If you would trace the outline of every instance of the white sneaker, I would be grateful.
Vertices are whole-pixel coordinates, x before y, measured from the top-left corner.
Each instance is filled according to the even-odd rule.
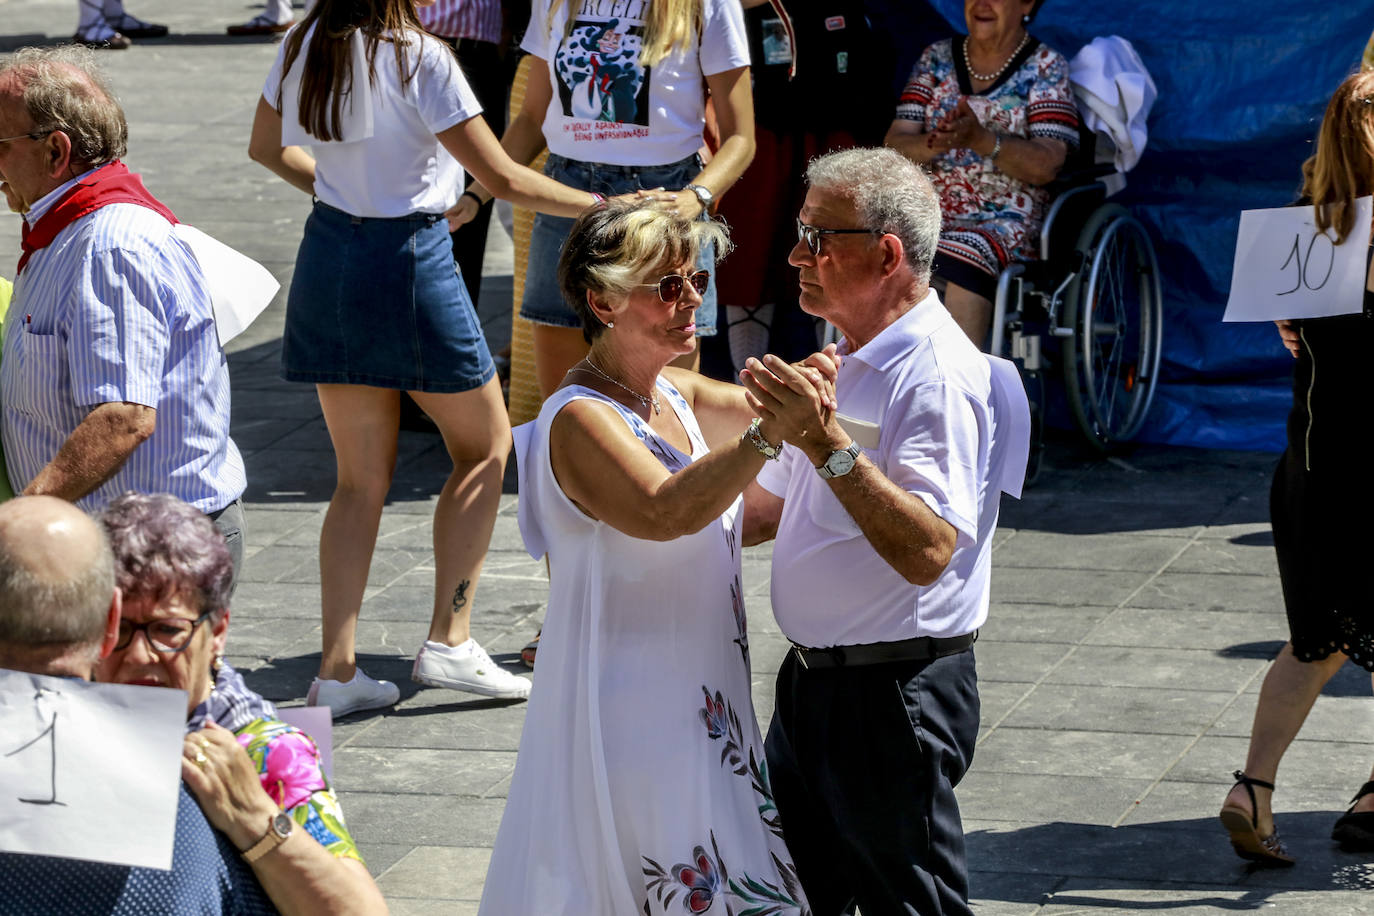
[[[495,698],[514,699],[527,699],[531,689],[531,682],[499,667],[476,641],[471,639],[453,648],[427,639],[416,657],[411,679],[421,684],[458,690]]]
[[[396,704],[400,697],[400,690],[394,683],[383,680],[379,681],[370,677],[358,666],[352,679],[346,682],[315,677],[307,693],[306,706],[329,706],[332,718],[338,718],[360,711],[387,707]]]

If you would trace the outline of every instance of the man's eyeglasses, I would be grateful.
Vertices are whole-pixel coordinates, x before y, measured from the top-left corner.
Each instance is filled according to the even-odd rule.
[[[115,650],[123,650],[130,646],[136,632],[143,631],[151,647],[157,652],[170,654],[179,653],[186,648],[197,626],[209,618],[215,612],[206,611],[193,621],[185,618],[169,618],[153,620],[137,624],[121,618]]]
[[[37,130],[27,133],[7,138],[0,138],[0,143],[7,143],[13,141],[22,139],[41,140],[57,130],[55,128],[44,130]]]
[[[646,288],[656,288],[660,299],[665,303],[676,303],[683,293],[685,283],[689,282],[699,295],[704,295],[708,287],[711,274],[710,270],[700,270],[688,275],[670,274],[663,277],[656,283],[639,285]]]
[[[826,235],[857,234],[870,234],[879,235],[884,234],[878,230],[861,228],[857,229],[840,229],[820,228],[804,224],[799,217],[796,221],[798,241],[804,241],[812,255],[820,255],[822,237]]]

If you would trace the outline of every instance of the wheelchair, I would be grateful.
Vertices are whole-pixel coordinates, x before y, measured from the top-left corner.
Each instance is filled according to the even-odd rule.
[[[1073,421],[1088,443],[1103,454],[1137,434],[1149,410],[1157,383],[1162,339],[1162,290],[1155,249],[1145,228],[1122,206],[1108,199],[1125,186],[1125,177],[1111,166],[1072,163],[1051,187],[1052,198],[1039,237],[1039,260],[1010,263],[998,276],[988,351],[1014,360],[1021,373],[1032,408],[1032,446],[1028,482],[1038,473],[1046,398],[1045,378],[1056,348],[1045,344],[1058,338],[1058,361]],[[1082,145],[1091,152],[1094,142],[1089,134]]]

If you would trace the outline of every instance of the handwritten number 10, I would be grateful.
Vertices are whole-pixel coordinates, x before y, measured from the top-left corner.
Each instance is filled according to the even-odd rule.
[[[1293,263],[1297,272],[1297,281],[1291,289],[1277,293],[1280,296],[1292,294],[1304,286],[1313,291],[1321,290],[1330,278],[1334,265],[1334,246],[1329,237],[1324,234],[1313,234],[1304,253],[1300,245],[1300,236],[1296,235],[1287,259],[1280,267],[1280,271],[1286,270]],[[1320,282],[1313,285],[1309,271],[1312,266],[1313,248],[1319,240],[1324,241],[1328,252],[1328,262]]]

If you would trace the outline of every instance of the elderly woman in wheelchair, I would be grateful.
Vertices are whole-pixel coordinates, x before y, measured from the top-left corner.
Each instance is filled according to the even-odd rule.
[[[1039,231],[1050,195],[1044,187],[1056,178],[1068,155],[1079,144],[1079,119],[1069,81],[1069,66],[1064,57],[1030,36],[1026,29],[1044,0],[965,0],[967,36],[939,41],[924,50],[903,92],[885,142],[927,169],[940,194],[945,223],[935,263],[936,282],[943,281],[942,298],[959,325],[977,345],[983,346],[988,333],[999,272],[1013,260],[1034,259]]]

